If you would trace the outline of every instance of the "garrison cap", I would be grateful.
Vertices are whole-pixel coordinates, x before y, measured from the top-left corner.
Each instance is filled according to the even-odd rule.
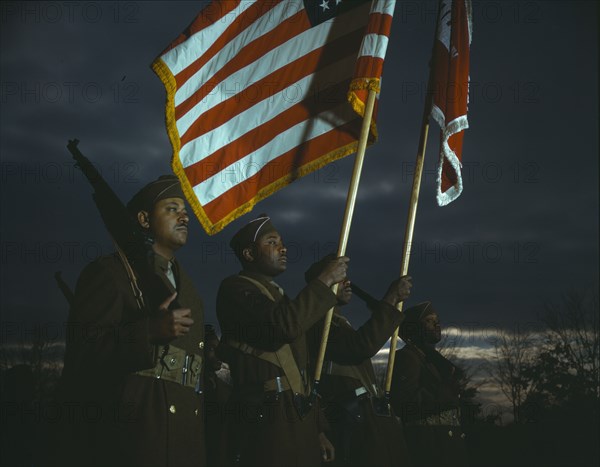
[[[185,199],[180,183],[177,177],[173,175],[162,175],[156,180],[149,183],[134,195],[127,205],[127,209],[132,215],[136,215],[140,211],[150,211],[155,204],[162,199],[171,198],[180,198]]]
[[[399,333],[403,340],[411,339],[418,335],[421,331],[421,321],[427,316],[436,312],[433,308],[431,302],[427,301],[409,308],[404,311],[405,318],[400,326]]]
[[[251,221],[239,230],[233,237],[230,242],[230,246],[234,251],[238,257],[240,257],[242,250],[254,242],[261,236],[276,230],[267,214],[260,214],[257,218]]]

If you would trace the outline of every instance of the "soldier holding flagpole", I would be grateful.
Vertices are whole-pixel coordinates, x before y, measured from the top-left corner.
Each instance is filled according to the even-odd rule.
[[[306,337],[306,332],[335,304],[336,298],[330,287],[346,278],[348,258],[337,258],[328,263],[293,300],[273,280],[287,270],[287,250],[280,235],[267,215],[261,215],[240,229],[234,236],[230,244],[242,266],[242,271],[222,281],[217,298],[217,314],[222,333],[221,354],[230,367],[234,392],[228,410],[230,426],[236,426],[230,450],[233,464],[245,466],[316,466],[334,459],[334,448],[324,434],[324,421],[317,406],[310,404],[311,378],[312,374]]]
[[[349,303],[352,296],[352,286],[349,279],[345,279],[338,291],[337,302],[332,320],[319,392],[331,430],[331,438],[336,448],[336,466],[390,466],[411,465],[401,424],[382,398],[383,393],[377,384],[371,359],[383,346],[393,331],[404,320],[404,315],[396,310],[396,305],[408,298],[412,284],[410,276],[405,276],[392,282],[381,301],[368,297],[368,305],[373,315],[356,331],[341,312],[341,307]],[[306,271],[305,278],[308,283],[321,272],[331,257],[326,257]],[[323,325],[321,320],[311,331],[311,345],[313,352],[317,351]]]

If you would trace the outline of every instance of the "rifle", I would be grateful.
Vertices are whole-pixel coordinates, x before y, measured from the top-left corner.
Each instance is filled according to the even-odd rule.
[[[92,196],[107,229],[114,241],[132,263],[137,263],[148,258],[151,252],[152,238],[145,234],[129,213],[127,209],[90,160],[85,157],[78,149],[79,139],[69,140],[67,147],[75,160],[75,166],[81,170],[95,190]]]
[[[373,311],[376,310],[379,305],[380,301],[376,299],[357,285],[351,281],[350,287],[351,285],[352,292],[359,298],[364,301],[369,310]]]
[[[67,147],[75,160],[75,166],[81,170],[95,190],[92,196],[105,225],[117,248],[130,277],[132,288],[139,307],[148,309],[143,297],[151,296],[156,300],[155,307],[172,294],[153,270],[153,264],[154,252],[152,248],[153,239],[136,221],[116,194],[104,179],[92,162],[79,151],[78,146],[79,140],[73,139],[68,142]],[[171,308],[179,308],[175,299],[171,304]]]

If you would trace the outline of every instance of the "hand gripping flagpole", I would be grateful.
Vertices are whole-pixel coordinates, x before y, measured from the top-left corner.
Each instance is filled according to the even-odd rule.
[[[358,189],[369,133],[376,96],[376,91],[371,88],[368,95],[355,162],[347,198],[345,211],[338,246],[337,256],[340,257],[345,255]],[[326,314],[317,362],[316,362],[314,382],[311,394],[311,402],[314,402],[316,398],[321,375],[334,308],[331,308]],[[337,296],[338,285],[337,283],[332,286],[333,293]]]

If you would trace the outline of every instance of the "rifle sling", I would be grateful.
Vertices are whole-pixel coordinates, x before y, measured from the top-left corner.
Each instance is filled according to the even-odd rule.
[[[116,241],[115,242],[113,238],[113,243],[129,278],[130,283],[132,291],[139,309],[142,310],[145,305],[143,295],[141,290],[138,285],[136,276],[125,254]]]
[[[378,397],[379,393],[377,386],[365,365],[345,365],[339,364],[331,360],[323,362],[326,374],[351,378],[361,381],[362,386],[366,388],[372,397]],[[340,315],[334,314],[332,324],[336,326],[352,328],[351,324],[349,322],[344,316]]]

